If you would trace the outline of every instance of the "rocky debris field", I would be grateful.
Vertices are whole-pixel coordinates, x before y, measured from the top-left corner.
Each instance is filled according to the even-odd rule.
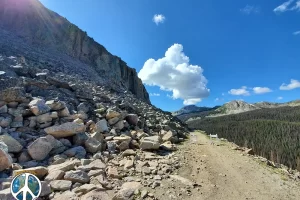
[[[187,128],[176,118],[169,113],[164,112],[145,102],[138,99],[128,91],[120,93],[106,87],[87,82],[83,82],[64,74],[57,75],[46,69],[37,68],[23,57],[15,57],[11,55],[0,55],[0,200],[11,199],[10,188],[10,183],[17,174],[28,172],[34,174],[42,181],[42,190],[41,199],[111,199],[115,200],[136,199],[158,199],[150,191],[160,186],[163,180],[171,180],[173,171],[180,167],[180,163],[173,151],[177,149],[176,144],[182,142],[188,134]]]

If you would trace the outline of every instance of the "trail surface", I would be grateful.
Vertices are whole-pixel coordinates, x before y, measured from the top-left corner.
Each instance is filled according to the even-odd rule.
[[[300,200],[300,187],[299,182],[293,180],[273,169],[261,163],[250,156],[244,154],[240,151],[231,150],[231,143],[227,142],[219,142],[218,146],[210,144],[210,140],[205,135],[198,132],[192,133],[189,141],[179,147],[178,154],[184,164],[177,172],[179,176],[188,179],[201,185],[202,186],[190,189],[181,181],[175,179],[171,182],[165,182],[163,186],[154,192],[159,199],[179,199],[202,200],[241,200],[245,199],[250,200]]]

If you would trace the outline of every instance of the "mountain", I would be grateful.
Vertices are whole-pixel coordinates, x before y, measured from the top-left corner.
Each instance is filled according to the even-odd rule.
[[[56,13],[46,8],[37,0],[0,0],[0,52],[4,54],[19,55],[31,60],[42,61],[45,63],[44,67],[53,71],[58,71],[55,67],[59,65],[64,67],[59,67],[59,71],[74,75],[83,74],[85,80],[91,79],[91,81],[107,85],[112,88],[121,92],[127,90],[131,92],[137,97],[150,104],[149,95],[138,76],[135,69],[129,67],[124,61],[108,52],[104,47],[93,40],[87,33]]]
[[[172,113],[173,116],[179,116],[179,115],[191,113],[196,112],[200,112],[207,111],[212,109],[214,108],[206,107],[199,107],[195,105],[189,105],[187,106],[186,106],[177,111],[173,112]]]

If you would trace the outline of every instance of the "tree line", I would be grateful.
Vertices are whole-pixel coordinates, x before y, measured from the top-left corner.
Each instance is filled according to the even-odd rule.
[[[252,148],[256,154],[264,157],[274,162],[283,164],[291,168],[300,170],[300,107],[280,107],[278,108],[273,108],[256,110],[238,114],[218,117],[207,117],[200,120],[188,121],[187,123],[190,128],[203,130],[208,134],[215,134],[237,144],[237,145]]]

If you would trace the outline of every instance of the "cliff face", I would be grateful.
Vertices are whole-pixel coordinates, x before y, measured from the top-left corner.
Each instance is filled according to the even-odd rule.
[[[128,67],[127,64],[118,57],[111,54],[101,45],[96,42],[78,27],[56,13],[46,8],[37,0],[0,0],[0,25],[1,29],[5,30],[12,34],[17,36],[30,45],[35,45],[53,49],[77,59],[86,64],[92,67],[94,71],[114,89],[126,89],[130,91],[138,97],[150,103],[149,96],[141,81],[138,77],[135,69]]]

